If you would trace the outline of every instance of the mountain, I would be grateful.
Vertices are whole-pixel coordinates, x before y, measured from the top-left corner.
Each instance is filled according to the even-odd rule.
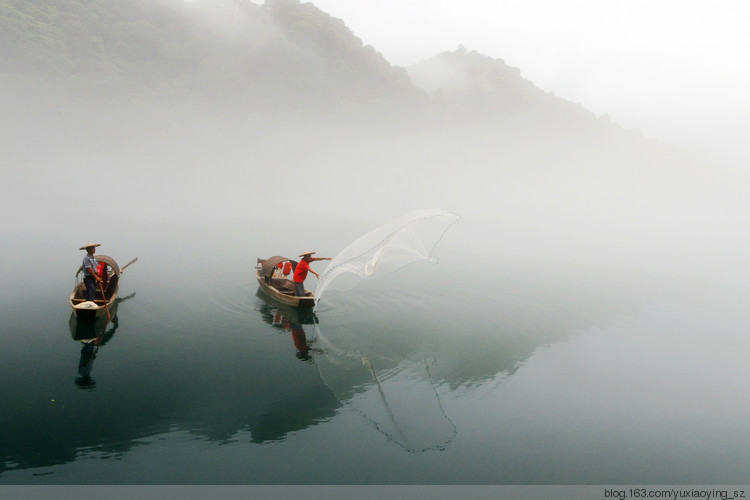
[[[251,1],[181,0],[0,0],[0,44],[3,48],[0,71],[0,111],[5,117],[39,111],[87,108],[96,113],[116,107],[145,110],[166,109],[170,114],[301,115],[314,119],[335,116],[354,116],[359,120],[387,116],[390,124],[446,122],[487,124],[507,122],[510,117],[532,116],[552,124],[598,124],[596,117],[579,106],[542,91],[502,61],[461,48],[453,52],[445,52],[407,69],[394,66],[372,47],[364,45],[346,25],[313,5],[296,0],[268,0],[259,5]]]
[[[340,20],[334,19],[311,4],[292,0],[270,0],[261,5],[241,0],[225,3],[173,0],[0,0],[0,43],[4,48],[0,70],[0,81],[5,89],[4,101],[27,91],[46,96],[45,105],[62,99],[75,101],[166,102],[212,109],[287,110],[333,108],[365,102],[418,102],[423,93],[411,85],[405,69],[391,66],[377,51],[361,42]]]
[[[584,123],[596,119],[595,115],[578,104],[572,103],[540,89],[531,82],[523,78],[519,69],[509,66],[501,59],[495,59],[460,46],[455,52],[444,52],[412,66],[408,70],[414,84],[430,93],[434,109],[444,118],[454,121],[477,121],[484,122],[502,117],[537,114],[547,119]]]

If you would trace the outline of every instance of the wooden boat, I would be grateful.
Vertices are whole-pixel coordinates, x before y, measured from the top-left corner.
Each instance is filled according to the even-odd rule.
[[[110,324],[117,326],[118,322],[117,315],[118,306],[120,299],[119,297],[109,305],[111,320],[107,317],[106,312],[98,316],[86,318],[76,316],[75,311],[71,313],[69,320],[69,328],[73,340],[82,341],[92,340],[102,335]]]
[[[282,303],[277,300],[272,299],[269,293],[265,292],[262,288],[258,288],[255,296],[262,300],[259,310],[263,321],[272,326],[276,326],[285,321],[291,324],[304,325],[312,325],[318,323],[318,318],[312,308],[303,308],[295,307]]]
[[[306,308],[311,308],[315,306],[315,299],[313,293],[305,288],[305,296],[299,297],[295,295],[295,287],[294,282],[282,274],[277,266],[284,263],[289,262],[292,264],[292,269],[296,268],[298,262],[282,256],[275,256],[268,259],[257,259],[256,272],[256,277],[262,290],[266,292],[270,297],[284,304],[295,307]]]
[[[117,298],[119,287],[119,279],[122,271],[115,260],[111,257],[104,255],[96,256],[97,262],[106,264],[106,277],[103,281],[104,296],[103,297],[101,289],[97,289],[95,295],[95,300],[92,302],[86,300],[86,294],[85,285],[83,281],[83,269],[81,266],[76,274],[76,284],[70,296],[70,303],[74,313],[77,318],[95,318],[106,314],[108,308],[112,308]],[[134,259],[129,265],[138,259]]]

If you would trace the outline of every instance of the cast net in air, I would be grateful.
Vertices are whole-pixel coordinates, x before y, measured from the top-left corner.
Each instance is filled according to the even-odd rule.
[[[437,259],[432,252],[449,228],[459,220],[460,216],[451,212],[433,209],[423,209],[411,212],[366,234],[352,243],[334,257],[321,276],[314,292],[318,302],[327,290],[341,291],[351,289],[363,280],[384,276],[415,262],[424,260],[436,264]]]

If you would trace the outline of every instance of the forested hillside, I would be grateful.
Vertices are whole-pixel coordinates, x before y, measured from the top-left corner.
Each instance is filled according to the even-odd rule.
[[[501,123],[516,115],[533,115],[548,123],[599,123],[593,115],[579,106],[542,91],[502,61],[461,48],[453,52],[445,52],[407,69],[391,65],[374,47],[366,46],[340,20],[301,0],[267,0],[262,4],[247,0],[59,0],[0,0],[0,110],[7,120],[13,115],[74,109],[107,110],[113,106],[185,114],[223,113],[237,116],[302,114],[315,119],[331,116],[356,116],[358,121],[381,116],[402,124],[404,117],[424,123]]]
[[[546,120],[582,123],[595,121],[595,116],[580,106],[543,91],[521,76],[520,69],[509,66],[501,59],[495,59],[460,46],[455,52],[445,52],[409,67],[408,70],[414,84],[430,93],[435,111],[439,116],[452,122],[463,122],[470,121],[484,123],[504,117],[520,115],[535,115]]]
[[[292,0],[270,0],[261,5],[245,0],[223,3],[207,1],[185,2],[181,0],[0,0],[0,44],[3,48],[0,72],[7,99],[12,98],[14,92],[33,90],[37,96],[47,96],[47,102],[62,99],[172,102],[216,109],[276,110],[321,108],[372,101],[419,102],[422,94],[410,84],[406,70],[392,66],[371,47],[367,47],[339,20],[334,19],[311,4]]]

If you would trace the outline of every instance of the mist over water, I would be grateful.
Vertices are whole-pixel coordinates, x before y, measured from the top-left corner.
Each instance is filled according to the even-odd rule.
[[[262,253],[296,254],[309,245],[331,256],[368,230],[419,207],[436,207],[461,214],[465,225],[476,228],[462,244],[463,251],[486,258],[499,252],[543,259],[568,259],[573,261],[700,272],[744,258],[747,241],[742,229],[746,221],[745,174],[676,152],[636,136],[631,137],[592,131],[549,131],[509,127],[498,131],[454,128],[393,134],[303,122],[251,124],[210,120],[166,126],[144,116],[98,117],[91,113],[91,123],[61,121],[7,137],[9,168],[5,169],[2,198],[9,244],[35,243],[25,251],[42,251],[40,244],[56,244],[63,238],[86,241],[91,237],[137,244],[138,235],[123,236],[118,225],[129,222],[146,227],[163,224],[194,228],[197,239],[202,231],[226,232],[249,241]],[[171,237],[166,231],[148,245],[166,245]],[[277,238],[294,240],[294,248],[278,248]]]
[[[747,371],[737,356],[747,349],[745,200],[743,176],[634,137],[611,136],[597,131],[548,131],[509,126],[502,133],[456,128],[398,133],[316,125],[303,121],[243,126],[213,121],[180,124],[172,129],[130,116],[114,125],[107,119],[76,128],[65,122],[9,143],[14,167],[4,173],[3,204],[6,260],[40,264],[48,280],[43,292],[26,280],[27,266],[4,266],[2,290],[6,354],[35,361],[45,344],[65,354],[34,376],[5,358],[3,365],[18,372],[7,383],[21,383],[18,377],[55,381],[54,399],[75,407],[85,403],[74,384],[82,348],[69,338],[67,299],[84,240],[102,242],[101,252],[123,262],[140,257],[121,280],[121,293],[136,295],[119,307],[120,327],[99,351],[92,372],[95,396],[111,415],[131,411],[114,398],[156,401],[170,393],[166,408],[148,402],[149,423],[137,419],[112,440],[141,445],[121,448],[103,433],[59,445],[67,451],[46,449],[44,461],[27,457],[28,435],[9,422],[4,483],[73,482],[84,463],[97,463],[101,481],[119,481],[118,469],[94,458],[98,444],[133,461],[132,482],[187,481],[176,466],[158,479],[146,471],[177,448],[196,458],[196,447],[225,444],[227,466],[219,477],[193,471],[190,481],[284,482],[281,463],[306,464],[300,482],[360,482],[387,481],[436,483],[495,482],[675,481],[714,477],[701,472],[698,447],[676,441],[687,428],[704,443],[736,438],[716,459],[726,463],[745,445],[740,423],[750,410],[741,398],[730,399],[722,436],[703,424],[703,411],[683,427],[669,424],[692,412],[695,400],[723,406],[726,381],[745,387]],[[438,265],[419,262],[382,279],[363,282],[349,292],[329,291],[317,310],[318,325],[301,325],[311,347],[309,365],[295,358],[296,348],[286,333],[259,320],[277,307],[258,298],[252,269],[256,258],[312,251],[331,257],[365,233],[418,207],[434,207],[462,214],[435,249]],[[649,442],[672,444],[690,459],[678,465]],[[299,452],[299,439],[328,443],[322,458]],[[261,468],[255,442],[271,446],[273,458]],[[455,467],[457,457],[467,453],[488,466]],[[136,364],[142,368],[123,385],[112,377]],[[34,329],[13,311],[39,309]],[[348,454],[352,439],[378,464]],[[550,459],[531,476],[521,464],[538,463],[539,452]],[[528,435],[569,435],[553,446]],[[612,438],[626,452],[620,462],[607,450]],[[335,477],[310,463],[338,463]],[[131,387],[149,387],[151,376],[161,382],[139,396]],[[672,474],[658,474],[658,462],[680,469]],[[626,464],[644,459],[653,467],[634,470]],[[243,454],[254,469],[236,465],[235,453]],[[739,469],[729,466],[722,477],[737,481]],[[34,418],[36,402],[17,417]],[[669,406],[659,404],[659,394],[669,394]],[[572,463],[563,474],[553,464]],[[403,464],[399,475],[385,464]],[[5,398],[24,398],[12,390]]]
[[[681,150],[596,120],[566,122],[556,115],[510,113],[502,120],[408,120],[392,109],[357,113],[200,111],[202,103],[100,102],[93,98],[88,104],[63,100],[2,121],[0,143],[4,158],[0,196],[5,266],[0,267],[2,409],[0,420],[0,484],[125,483],[188,484],[411,484],[740,483],[745,476],[748,370],[747,365],[748,227],[747,175],[707,155]],[[372,230],[423,207],[461,218],[412,264],[345,290],[331,286],[311,317],[284,307],[259,293],[254,274],[256,259],[311,250],[331,258]],[[90,354],[77,338],[67,301],[86,240],[102,243],[98,251],[123,263],[140,258],[121,278],[117,325],[109,324],[90,373],[96,383],[81,388],[79,369]],[[311,264],[322,276],[335,262]],[[311,275],[306,287],[324,286]]]

